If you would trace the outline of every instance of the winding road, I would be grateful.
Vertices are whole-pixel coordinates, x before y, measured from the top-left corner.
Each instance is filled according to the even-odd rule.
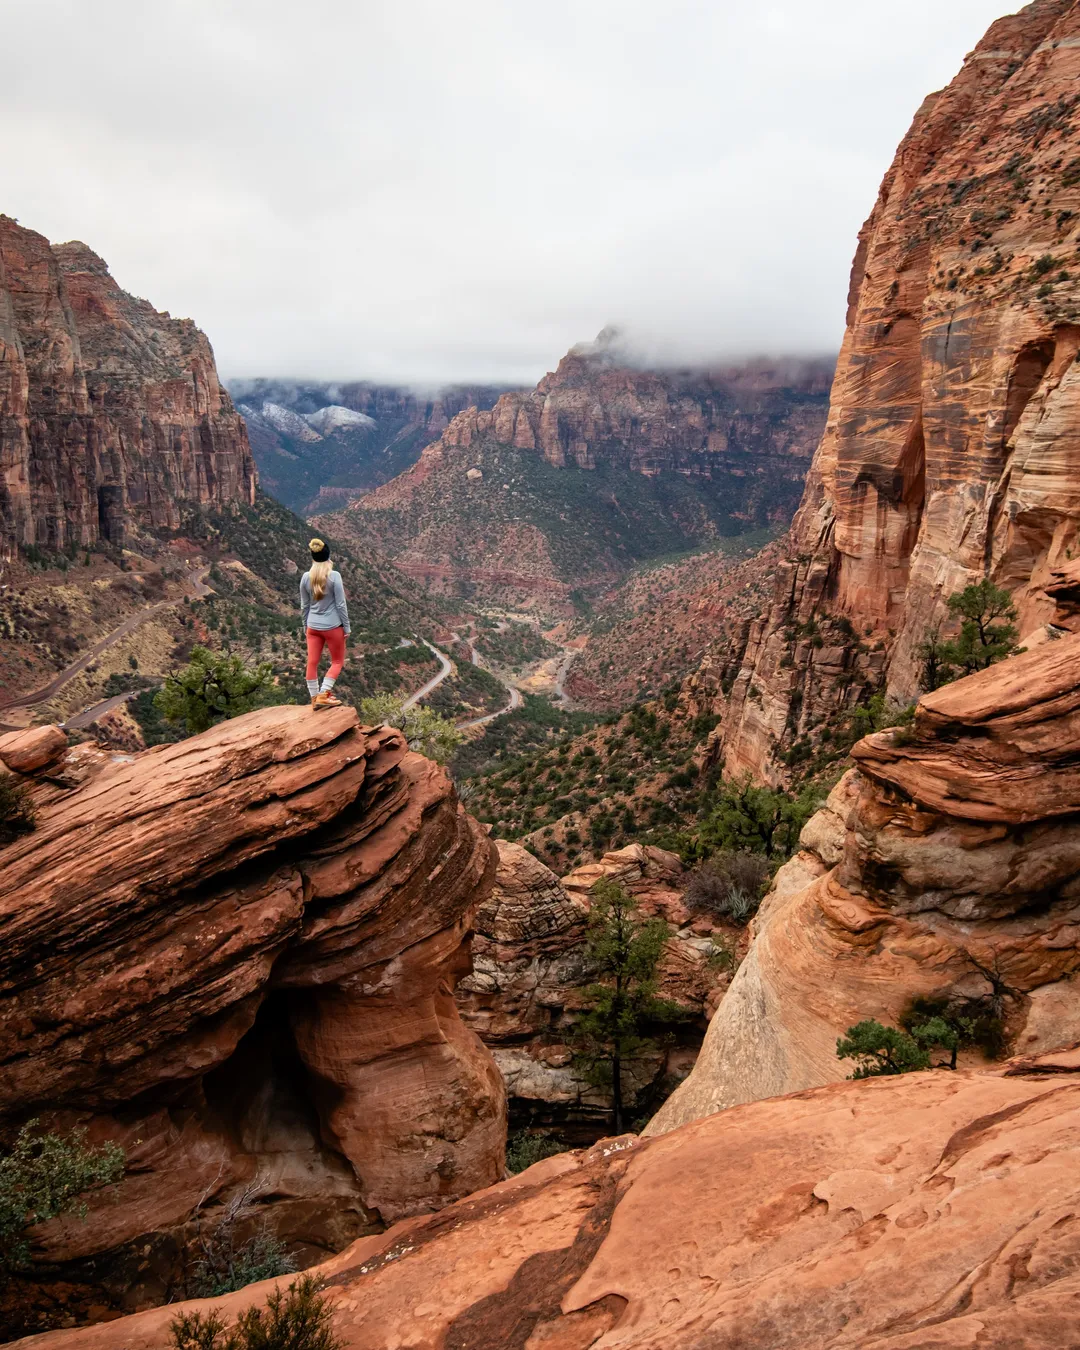
[[[41,689],[0,704],[0,712],[11,709],[28,707],[44,702],[53,697],[68,683],[107,649],[134,631],[156,613],[181,603],[184,596],[158,602],[132,615],[75,661],[58,674],[50,683]],[[211,566],[206,565],[189,573],[184,580],[192,584],[190,595],[200,599],[212,592],[205,582]],[[80,719],[93,709],[89,709],[77,715]],[[94,705],[98,711],[104,711],[102,705]],[[106,700],[112,706],[117,706],[113,700]],[[126,695],[117,697],[121,702]]]
[[[423,643],[437,657],[441,664],[441,668],[438,674],[431,679],[418,690],[406,698],[401,705],[403,711],[409,709],[432,692],[451,673],[452,663],[450,658],[426,639],[422,639]]]

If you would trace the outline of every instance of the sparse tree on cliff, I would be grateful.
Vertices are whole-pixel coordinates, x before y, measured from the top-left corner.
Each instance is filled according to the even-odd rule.
[[[599,979],[584,991],[586,1007],[576,1026],[579,1056],[591,1080],[598,1086],[611,1088],[614,1132],[618,1135],[624,1127],[623,1075],[627,1068],[656,1050],[659,1041],[648,1033],[650,1026],[680,1020],[686,1015],[678,1005],[656,996],[656,971],[669,931],[662,919],[640,920],[633,897],[619,884],[606,878],[594,885],[586,942],[588,958]]]
[[[1008,592],[985,578],[948,597],[949,612],[961,619],[960,631],[957,637],[942,646],[943,664],[957,668],[965,674],[976,672],[1014,653],[1018,633],[1015,625],[1016,609]]]
[[[284,698],[273,683],[272,668],[268,662],[249,668],[239,656],[213,652],[196,645],[186,667],[166,677],[164,686],[153,701],[166,721],[183,728],[186,735],[198,734],[219,722],[259,708],[282,702]]]
[[[411,748],[444,765],[464,738],[453,722],[418,704],[406,709],[402,707],[402,698],[392,694],[382,694],[362,699],[360,713],[365,722],[375,725],[385,724],[398,728],[403,732]]]
[[[87,1214],[81,1195],[92,1188],[118,1181],[124,1173],[125,1153],[118,1145],[109,1142],[98,1148],[86,1146],[84,1130],[78,1129],[65,1136],[38,1132],[36,1119],[24,1124],[9,1152],[0,1153],[0,1277],[25,1266],[31,1253],[24,1234],[26,1228],[66,1213]]]

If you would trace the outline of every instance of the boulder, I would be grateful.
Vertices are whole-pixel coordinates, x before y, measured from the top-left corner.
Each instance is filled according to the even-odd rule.
[[[913,726],[867,736],[851,752],[859,768],[848,773],[801,835],[804,850],[781,869],[757,916],[751,947],[711,1023],[694,1070],[647,1126],[652,1134],[735,1104],[808,1088],[849,1075],[852,1063],[836,1059],[836,1039],[865,1018],[897,1025],[920,999],[981,1008],[999,1019],[1001,1032],[1020,1052],[1040,1053],[1080,1027],[1080,801],[1080,696],[1075,685],[1080,636],[1070,634],[942,688],[920,700]],[[974,1063],[982,1060],[975,1048],[963,1052]]]
[[[68,747],[67,737],[58,726],[42,726],[8,733],[0,737],[0,761],[11,771],[23,774],[33,774],[51,765],[61,758]]]
[[[458,1017],[451,989],[468,964],[467,933],[494,880],[494,850],[480,826],[464,813],[442,768],[410,752],[396,729],[362,727],[350,707],[320,713],[291,705],[252,712],[178,744],[102,759],[80,786],[39,803],[36,830],[0,851],[0,1127],[35,1116],[52,1129],[84,1124],[92,1140],[117,1139],[128,1153],[128,1173],[118,1186],[93,1198],[91,1222],[55,1223],[37,1233],[39,1258],[88,1287],[95,1303],[129,1308],[183,1291],[178,1252],[195,1222],[210,1222],[241,1188],[254,1187],[272,1229],[309,1259],[401,1216],[438,1207],[498,1179],[504,1166],[505,1092],[491,1056]]]

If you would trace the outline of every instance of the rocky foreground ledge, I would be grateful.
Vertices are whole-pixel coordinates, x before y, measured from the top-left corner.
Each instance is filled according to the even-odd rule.
[[[15,1126],[31,1116],[57,1131],[86,1124],[91,1141],[115,1139],[127,1152],[128,1172],[121,1184],[94,1195],[90,1221],[59,1221],[35,1231],[37,1266],[64,1276],[72,1314],[92,1305],[130,1309],[175,1294],[195,1222],[212,1225],[232,1196],[249,1187],[273,1230],[310,1261],[405,1215],[442,1206],[502,1177],[506,1094],[492,1058],[456,1013],[452,985],[468,966],[465,938],[494,878],[496,850],[457,801],[444,770],[408,750],[397,730],[360,727],[354,711],[281,707],[250,713],[183,742],[127,757],[67,743],[54,727],[0,739],[0,760],[33,788],[38,827],[0,852],[0,1125]]]
[[[1054,1350],[1075,1343],[1080,1286],[1080,1051],[1075,1049],[982,1072],[933,1072],[829,1086],[720,1113],[653,1140],[607,1139],[587,1152],[555,1157],[435,1215],[406,1220],[385,1234],[361,1239],[319,1268],[334,1304],[333,1326],[345,1350],[695,1350],[738,1346],[742,1350],[923,1350],[980,1346]],[[103,1326],[20,1341],[25,1350],[165,1350],[174,1306]],[[266,1282],[215,1302],[230,1318],[269,1292]]]

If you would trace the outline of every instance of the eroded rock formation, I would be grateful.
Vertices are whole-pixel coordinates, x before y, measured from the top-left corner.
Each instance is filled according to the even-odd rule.
[[[123,545],[133,526],[179,527],[184,505],[254,502],[255,469],[244,425],[219,381],[209,342],[191,320],[175,320],[119,289],[101,258],[78,242],[51,246],[44,237],[0,214],[0,546],[33,545],[55,550],[105,539]]]
[[[92,1140],[115,1139],[128,1151],[128,1173],[119,1185],[94,1197],[90,1222],[56,1222],[33,1233],[41,1282],[58,1272],[75,1291],[69,1311],[93,1303],[131,1308],[183,1290],[182,1246],[196,1223],[212,1226],[239,1188],[252,1187],[271,1228],[308,1259],[408,1213],[438,1207],[500,1178],[505,1134],[505,1092],[492,1058],[456,1014],[452,985],[469,964],[464,940],[494,876],[494,851],[480,827],[460,808],[444,770],[407,749],[398,731],[359,727],[355,711],[281,707],[248,714],[184,742],[132,755],[58,746],[56,732],[19,733],[0,742],[0,759],[34,785],[38,827],[0,852],[0,1124],[11,1127],[31,1116],[58,1130],[85,1123]]]
[[[606,1140],[587,1152],[553,1158],[436,1216],[406,1221],[388,1234],[362,1239],[321,1267],[333,1305],[333,1328],[345,1350],[698,1350],[732,1346],[748,1350],[925,1350],[977,1346],[1056,1350],[1075,1341],[1080,1255],[1080,1055],[1074,1050],[988,1072],[927,1073],[871,1082],[839,1084],[709,1117],[656,1140]],[[156,1310],[111,1326],[34,1338],[25,1350],[165,1350],[173,1308]],[[270,1292],[266,1284],[236,1293],[219,1304],[230,1318]]]
[[[693,922],[681,902],[683,870],[677,857],[659,848],[630,845],[580,867],[562,879],[518,843],[498,841],[499,861],[494,890],[476,914],[472,970],[457,986],[456,995],[462,1018],[489,1047],[507,1084],[512,1124],[558,1125],[565,1135],[590,1140],[610,1122],[610,1094],[591,1083],[576,1057],[575,1022],[585,1004],[584,989],[596,978],[585,947],[592,886],[604,877],[620,882],[633,896],[642,917],[661,916],[673,929],[658,967],[658,993],[680,1005],[692,1019],[678,1026],[679,1037],[628,1068],[626,1088],[631,1106],[645,1110],[660,1085],[685,1076],[693,1063],[706,1024],[731,976],[710,957],[715,953],[711,923]]]
[[[779,779],[776,750],[790,745],[886,676],[890,692],[904,701],[916,695],[921,668],[919,646],[932,626],[947,622],[946,597],[984,574],[1015,594],[1024,634],[1050,617],[1043,589],[1052,569],[1076,553],[1080,536],[1080,308],[1076,265],[1080,234],[1080,6],[1072,0],[1038,0],[992,26],[948,88],[925,99],[883,182],[876,205],[862,230],[852,271],[846,336],[836,371],[828,422],[795,524],[791,560],[778,573],[774,604],[752,630],[727,719],[724,748],[728,769]],[[825,643],[810,644],[809,624],[817,624]],[[852,640],[851,624],[867,640],[861,651]],[[829,617],[843,620],[847,630],[829,629]]]
[[[992,1009],[1016,1051],[1035,1054],[1080,1033],[1080,826],[1080,694],[1076,680],[1080,635],[1070,634],[923,697],[911,731],[886,731],[866,738],[853,751],[856,763],[802,833],[803,851],[781,870],[756,919],[753,944],[709,1028],[696,1067],[648,1127],[658,1133],[712,1111],[846,1077],[852,1065],[835,1057],[836,1040],[866,1017],[895,1026],[918,998]]]

